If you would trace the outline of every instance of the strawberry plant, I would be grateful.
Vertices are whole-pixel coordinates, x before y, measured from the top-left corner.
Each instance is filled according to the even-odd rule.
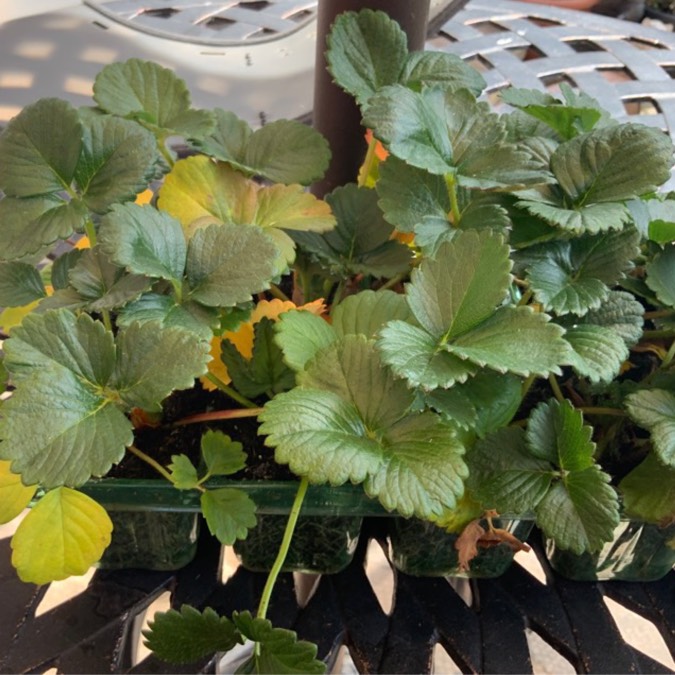
[[[134,60],[105,67],[94,84],[94,109],[78,110],[51,98],[25,108],[0,136],[0,222],[6,233],[0,242],[0,321],[8,334],[0,374],[8,392],[0,426],[0,517],[12,520],[39,492],[44,493],[15,533],[13,559],[22,578],[39,583],[82,572],[100,557],[112,534],[105,509],[78,489],[131,454],[148,464],[180,490],[197,490],[209,530],[226,545],[245,537],[255,522],[255,506],[243,492],[211,486],[211,477],[239,472],[245,460],[236,437],[209,431],[203,438],[201,462],[178,453],[165,466],[135,442],[139,419],[159,419],[171,392],[193,388],[218,389],[233,403],[227,410],[205,410],[180,423],[254,417],[275,461],[299,477],[297,496],[257,613],[236,612],[230,617],[186,607],[156,616],[146,637],[151,648],[166,659],[185,663],[249,640],[256,644],[244,672],[322,672],[315,648],[266,620],[271,591],[286,557],[309,484],[358,484],[387,510],[459,534],[460,563],[467,568],[482,545],[523,546],[491,520],[499,513],[529,514],[561,550],[594,553],[610,540],[623,514],[664,525],[675,519],[675,365],[674,201],[657,191],[670,177],[673,149],[669,138],[652,127],[614,122],[597,101],[564,85],[558,94],[512,89],[501,93],[512,112],[498,115],[479,97],[485,85],[480,75],[457,58],[445,53],[409,53],[402,30],[382,12],[365,11],[340,15],[330,35],[328,59],[332,76],[358,103],[371,135],[364,165],[355,180],[318,200],[303,188],[326,170],[329,149],[317,132],[296,122],[279,121],[254,131],[230,112],[193,110],[184,83],[159,66]],[[176,159],[166,140],[176,134],[186,139],[190,156]],[[59,242],[75,235],[86,244],[62,254]],[[53,531],[48,561],[34,544]],[[150,204],[141,205],[135,196],[150,189]]]

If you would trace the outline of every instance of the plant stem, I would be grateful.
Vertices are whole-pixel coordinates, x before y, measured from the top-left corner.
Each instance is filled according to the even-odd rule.
[[[281,300],[285,302],[289,302],[290,300],[288,297],[280,288],[273,284],[271,284],[269,289],[269,293],[275,298]]]
[[[131,453],[135,455],[143,461],[151,466],[170,482],[173,484],[174,482],[173,478],[169,472],[154,459],[143,452],[139,449],[132,445],[127,447]]]
[[[262,407],[253,408],[215,411],[191,415],[174,422],[173,426],[182,426],[190,424],[213,421],[219,421],[231,419],[235,419],[255,417],[263,411]]]
[[[523,383],[521,390],[521,402],[525,398],[529,391],[536,378],[536,375],[530,375]]]
[[[625,417],[626,413],[622,410],[617,408],[605,407],[581,406],[577,407],[577,409],[585,414],[592,415],[612,416],[621,417]]]
[[[160,152],[170,168],[173,168],[175,164],[174,158],[169,150],[166,146],[164,139],[158,138],[157,144]]]
[[[386,290],[391,288],[395,286],[399,283],[403,281],[407,276],[407,272],[405,273],[401,273],[397,275],[390,279],[380,287],[376,290],[379,291]]]
[[[110,315],[109,311],[104,309],[105,310],[101,310],[101,314],[104,326],[108,331],[112,332],[112,324]]]
[[[647,330],[643,331],[642,337],[646,339],[671,338],[675,337],[675,330],[667,330]]]
[[[452,175],[446,175],[445,179],[451,206],[449,217],[454,227],[458,227],[461,217],[458,201],[455,177]]]
[[[89,240],[90,246],[92,248],[96,247],[97,239],[97,235],[94,223],[90,218],[85,225],[85,232]]]
[[[561,403],[565,402],[565,398],[561,390],[555,375],[551,374],[550,373],[549,378],[549,383],[556,399]]]
[[[648,320],[658,318],[665,318],[673,316],[675,312],[671,309],[664,309],[662,310],[657,310],[645,312],[643,316],[645,320]]]
[[[281,544],[275,561],[267,579],[260,601],[257,613],[257,618],[265,618],[275,583],[286,559],[290,546],[304,498],[309,484],[307,478],[303,477],[300,482],[288,519]],[[256,643],[256,650],[260,644]]]
[[[523,293],[518,303],[518,306],[523,306],[527,305],[532,298],[533,294],[533,292],[530,288]]]
[[[675,357],[675,339],[671,344],[671,345],[662,362],[661,367],[663,368],[667,368]]]
[[[221,391],[238,403],[247,408],[253,409],[259,407],[254,402],[247,398],[225,383],[213,373],[208,373],[204,376]]]

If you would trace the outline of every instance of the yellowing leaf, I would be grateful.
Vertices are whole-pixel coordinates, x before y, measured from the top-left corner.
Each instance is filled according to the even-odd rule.
[[[10,461],[0,461],[0,524],[8,523],[21,513],[28,505],[30,501],[36,492],[37,486],[26,486],[22,483],[20,475],[10,472]]]
[[[282,313],[293,310],[306,311],[319,316],[327,310],[322,299],[297,307],[293,302],[274,299],[270,301],[263,300],[258,303],[251,314],[249,321],[241,323],[236,331],[227,331],[221,336],[217,336],[212,339],[210,353],[212,359],[208,365],[209,372],[214,375],[225,384],[229,384],[231,380],[227,368],[220,357],[221,353],[221,344],[224,339],[230,340],[243,357],[250,360],[253,354],[254,332],[254,326],[265,317],[276,322]],[[200,380],[205,389],[212,391],[216,389],[215,385],[205,377]]]
[[[47,493],[23,520],[12,539],[12,563],[23,581],[38,584],[64,579],[70,576],[83,574],[100,558],[111,539],[112,523],[104,508],[85,494],[66,487],[61,487]]]
[[[88,236],[83,236],[77,240],[75,244],[75,248],[79,250],[85,250],[91,248],[90,240],[89,240]]]
[[[22,323],[23,319],[28,315],[36,308],[40,301],[38,300],[23,306],[7,308],[0,313],[0,328],[3,332],[8,333],[14,328]]]
[[[135,203],[139,205],[146,205],[150,203],[154,195],[153,190],[147,189],[142,192],[138,194],[136,198]]]

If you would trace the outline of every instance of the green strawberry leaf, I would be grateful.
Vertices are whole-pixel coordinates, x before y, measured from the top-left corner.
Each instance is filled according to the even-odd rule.
[[[337,188],[325,198],[337,220],[335,229],[324,234],[310,233],[296,233],[293,239],[306,250],[314,254],[329,267],[332,273],[347,276],[363,274],[390,278],[408,269],[412,258],[412,253],[409,248],[392,238],[393,227],[385,221],[377,203],[377,194],[373,190],[351,184]]]
[[[137,274],[129,274],[121,267],[114,264],[101,249],[97,248],[84,251],[70,271],[68,277],[71,285],[83,307],[93,312],[118,308],[138,298],[142,293],[150,288],[151,280],[144,276]],[[52,307],[52,302],[57,303],[60,299],[56,296],[46,300],[43,306],[47,308]]]
[[[214,127],[213,116],[207,111],[199,111],[190,108],[190,95],[184,81],[171,70],[154,63],[134,58],[126,61],[113,63],[103,68],[98,74],[94,83],[94,99],[99,107],[112,114],[137,119],[164,135],[176,134],[192,138],[200,138],[211,133]]]
[[[472,94],[464,89],[457,91],[433,86],[418,93],[398,85],[383,88],[370,100],[364,115],[364,122],[388,148],[392,154],[414,166],[434,174],[455,176],[459,185],[472,188],[509,190],[552,181],[527,151],[520,150],[517,145],[508,141],[505,126],[498,116],[487,111],[486,104],[477,102]]]
[[[55,259],[51,268],[51,284],[55,290],[62,290],[67,288],[70,284],[69,275],[71,270],[79,260],[85,251],[78,249],[73,249],[66,252]]]
[[[268,436],[266,443],[275,448],[276,461],[289,465],[294,473],[308,477],[311,482],[338,485],[348,482],[363,483],[368,495],[378,498],[387,509],[425,518],[453,507],[463,491],[462,483],[466,470],[462,457],[464,450],[452,426],[431,413],[409,414],[413,396],[402,381],[396,380],[381,363],[373,343],[360,336],[349,336],[321,352],[300,376],[300,386],[269,401],[261,414],[261,433]]]
[[[675,274],[673,271],[675,260],[675,245],[667,244],[661,253],[657,254],[645,267],[647,273],[646,282],[648,286],[656,295],[659,301],[668,307],[675,307]]]
[[[655,455],[662,463],[671,468],[675,468],[675,395],[668,391],[660,389],[642,390],[629,395],[626,400],[626,407],[632,419],[638,424],[651,432],[651,437]]]
[[[449,90],[467,89],[477,97],[481,94],[486,85],[485,81],[478,71],[470,66],[462,59],[456,55],[444,52],[421,51],[409,53],[399,79],[399,82],[416,91],[435,84],[441,84]]]
[[[650,453],[644,461],[623,478],[619,485],[619,489],[623,497],[624,510],[631,516],[655,523],[672,521],[675,516],[675,466],[666,466],[658,460],[654,453]]]
[[[210,531],[220,542],[226,545],[231,545],[238,539],[245,539],[249,529],[256,526],[256,504],[246,493],[241,490],[225,488],[204,491],[200,498],[201,509]]]
[[[296,372],[304,369],[306,363],[312,359],[317,353],[337,340],[337,333],[324,319],[309,312],[303,311],[284,312],[275,326],[275,342],[282,350],[285,363]]]
[[[275,265],[277,254],[277,248],[259,227],[214,224],[197,231],[189,241],[186,270],[190,290],[188,298],[208,306],[217,307],[230,307],[251,300],[252,296],[267,289],[276,271]]]
[[[642,125],[629,123],[600,128],[561,144],[551,158],[551,169],[567,198],[575,205],[625,201],[654,191],[669,178],[672,161],[672,143],[660,130]]]
[[[247,455],[243,450],[242,444],[231,440],[229,436],[219,431],[209,430],[201,437],[201,453],[210,476],[216,476],[231,475],[244,468],[246,464]]]
[[[625,342],[621,335],[607,327],[583,323],[568,328],[565,334],[565,338],[572,348],[573,352],[570,362],[579,375],[589,378],[593,382],[611,382],[620,372],[623,364],[629,356],[629,352]]]
[[[196,143],[197,147],[213,157],[225,162],[249,175],[260,175],[272,181],[287,184],[296,183],[307,185],[321,178],[327,168],[330,156],[328,144],[318,132],[306,125],[294,120],[280,120],[272,122],[254,132],[245,121],[238,118],[234,113],[216,109],[216,130],[206,138]]]
[[[177,303],[175,297],[171,295],[162,295],[154,293],[146,293],[137,300],[125,305],[119,312],[117,316],[117,324],[121,327],[127,327],[133,323],[157,322],[162,329],[171,327],[182,328],[196,334],[204,340],[210,340],[219,324],[219,316],[217,310],[189,300],[182,303]]]
[[[176,664],[191,663],[217,652],[226,652],[243,642],[237,629],[231,620],[225,617],[219,617],[213,609],[207,607],[202,613],[185,603],[179,611],[172,609],[167,612],[158,612],[148,624],[148,629],[143,631],[144,644],[163,660]]]
[[[316,659],[317,648],[315,644],[305,641],[298,641],[297,636],[293,631],[273,627],[269,620],[260,618],[254,618],[250,612],[234,612],[232,619],[233,623],[243,636],[259,644],[259,650],[255,650],[249,661],[243,664],[238,668],[237,672],[244,673],[253,672],[268,675],[289,675],[297,673],[303,673],[310,675],[325,673],[325,663]]]
[[[329,69],[336,82],[346,91],[354,96],[360,105],[364,105],[375,92],[382,87],[398,82],[408,56],[406,35],[397,23],[381,11],[364,10],[358,13],[346,12],[339,15],[333,24],[328,40],[328,50],[326,54]],[[377,41],[372,39],[372,35],[378,35]]]
[[[602,327],[621,337],[627,347],[631,347],[637,343],[642,336],[644,320],[644,308],[641,303],[636,300],[633,295],[624,291],[611,291],[599,308],[591,310],[584,316],[581,323],[585,325]],[[574,323],[579,323],[575,316]]]
[[[199,480],[197,470],[186,455],[182,454],[180,455],[172,455],[172,461],[168,468],[172,477],[174,488],[181,490],[188,490],[195,489],[199,484]]]
[[[467,457],[469,469],[469,490],[487,509],[495,509],[501,513],[525,513],[534,509],[541,501],[549,490],[556,473],[549,462],[533,455],[528,451],[523,430],[517,427],[504,427],[478,441]]]
[[[447,388],[459,382],[463,382],[476,373],[478,369],[476,365],[450,353],[444,349],[439,349],[439,340],[425,330],[404,321],[391,321],[381,330],[378,345],[382,355],[382,359],[398,376],[406,379],[412,387],[420,387],[427,392],[439,388]]]
[[[582,316],[592,309],[598,309],[608,298],[610,291],[609,287],[617,283],[633,265],[632,261],[639,251],[637,234],[633,229],[620,232],[612,232],[600,235],[580,237],[570,241],[560,241],[543,245],[540,253],[536,251],[531,254],[533,261],[528,267],[527,277],[534,292],[535,299],[542,304],[546,311],[552,311],[560,315],[570,313]]]
[[[19,262],[0,263],[0,307],[18,307],[29,304],[46,296],[46,291],[38,270],[32,265]]]
[[[594,465],[581,471],[573,471],[554,484],[536,508],[536,519],[538,525],[546,535],[554,539],[557,546],[577,554],[587,551],[595,551],[600,549],[604,543],[611,540],[615,528],[619,523],[619,507],[616,493],[609,483],[610,477]]]
[[[0,168],[0,188],[8,197],[27,197],[51,194],[70,188],[80,156],[82,144],[82,127],[77,111],[68,103],[60,99],[46,98],[24,108],[9,124],[0,138],[0,155],[3,159]]]
[[[675,201],[671,199],[667,199],[663,201],[653,200],[635,202],[646,210],[647,230],[644,234],[646,234],[650,240],[663,244],[672,243],[675,239]]]
[[[591,439],[593,431],[592,427],[584,425],[583,414],[575,409],[567,400],[561,403],[554,399],[542,403],[531,413],[525,438],[530,453],[534,456],[547,461],[567,472],[582,471],[592,466],[595,446]]]
[[[623,203],[612,203],[584,204],[574,207],[569,207],[565,202],[561,196],[559,201],[546,200],[538,201],[531,201],[523,200],[516,205],[524,208],[532,215],[537,217],[556,227],[569,231],[575,234],[583,233],[594,234],[615,230],[621,230],[632,219],[629,210]]]
[[[102,555],[111,540],[112,523],[104,508],[83,493],[67,488],[58,488],[47,493],[26,516],[19,526],[12,539],[12,563],[23,582],[42,584],[84,574]]]
[[[108,116],[103,116],[91,120],[85,128],[82,156],[77,166],[75,178],[84,203],[92,212],[104,214],[114,203],[133,200],[138,193],[147,187],[148,183],[155,175],[158,158],[154,136],[133,122]]]
[[[175,281],[182,280],[185,270],[187,251],[187,244],[180,222],[168,215],[149,206],[141,206],[134,204],[115,205],[110,213],[103,218],[99,233],[99,242],[102,248],[116,264],[127,267],[131,271],[138,274]]]
[[[203,340],[196,334],[180,328],[166,328],[159,331],[157,324],[149,322],[144,324],[134,323],[117,334],[117,361],[110,385],[115,388],[122,401],[129,407],[138,407],[148,411],[160,411],[162,401],[174,390],[192,388],[195,378],[206,372],[206,365],[209,359],[209,343]],[[167,368],[167,364],[171,364],[171,368]]]
[[[373,291],[368,290],[349,296],[333,308],[332,315],[332,327],[339,338],[351,334],[360,334],[373,339],[382,327],[389,321],[396,320],[406,321],[411,319],[411,313],[403,296],[392,291],[386,290]]]

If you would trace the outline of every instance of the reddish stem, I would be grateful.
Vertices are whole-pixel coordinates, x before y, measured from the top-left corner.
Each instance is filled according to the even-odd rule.
[[[254,417],[261,413],[263,408],[258,408],[229,410],[225,410],[200,413],[188,416],[174,423],[174,426],[182,426],[190,424],[239,418]]]

